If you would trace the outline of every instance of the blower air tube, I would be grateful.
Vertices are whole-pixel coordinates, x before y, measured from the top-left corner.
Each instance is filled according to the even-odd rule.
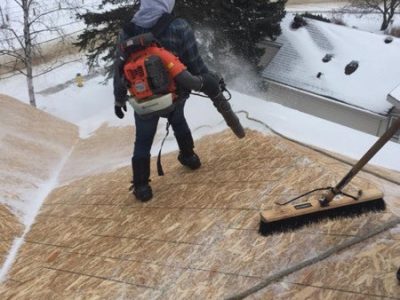
[[[202,80],[201,78],[197,76],[193,76],[189,71],[185,70],[175,77],[175,80],[178,86],[188,90],[194,90],[198,91],[201,89],[202,85]]]
[[[206,73],[199,76],[192,75],[189,71],[185,70],[175,77],[175,79],[178,85],[188,90],[194,90],[203,92],[205,94],[212,100],[218,96],[221,92],[219,83],[220,79],[217,76],[210,73]]]

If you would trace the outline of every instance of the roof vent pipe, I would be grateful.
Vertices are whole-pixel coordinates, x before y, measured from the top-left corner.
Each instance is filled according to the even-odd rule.
[[[386,37],[384,41],[386,44],[389,44],[393,42],[393,38],[391,37]]]
[[[323,57],[322,61],[325,63],[329,62],[333,58],[333,54],[327,54]]]
[[[347,65],[346,65],[345,69],[345,73],[346,75],[350,75],[355,72],[358,68],[359,67],[359,63],[356,61],[352,61]]]
[[[293,20],[291,24],[291,28],[293,29],[297,29],[299,28],[307,25],[307,23],[304,18],[298,15],[296,15]]]

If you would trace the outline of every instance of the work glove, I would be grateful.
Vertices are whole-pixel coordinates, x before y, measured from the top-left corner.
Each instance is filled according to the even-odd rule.
[[[124,117],[124,113],[123,111],[127,112],[126,102],[123,104],[122,104],[118,102],[116,102],[114,107],[115,111],[115,115],[120,119],[123,119]]]
[[[215,98],[221,93],[220,86],[221,77],[218,74],[209,72],[211,73],[206,73],[202,75],[201,76],[202,82],[202,86],[200,90],[202,92],[207,95],[210,99],[214,99]]]

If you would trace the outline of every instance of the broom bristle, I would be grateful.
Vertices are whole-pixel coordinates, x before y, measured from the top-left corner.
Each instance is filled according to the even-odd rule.
[[[261,220],[259,229],[259,233],[265,236],[275,233],[282,232],[287,232],[292,230],[297,229],[305,225],[318,222],[324,219],[332,219],[340,217],[346,217],[360,215],[368,212],[381,211],[385,210],[386,206],[384,200],[381,198],[348,206],[337,207],[332,209],[319,211],[308,214],[288,218],[275,221],[268,222],[268,220]]]

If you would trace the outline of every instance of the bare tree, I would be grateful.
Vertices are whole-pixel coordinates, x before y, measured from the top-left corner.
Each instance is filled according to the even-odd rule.
[[[50,71],[52,66],[39,74],[34,74],[33,70],[34,66],[34,59],[41,56],[41,48],[37,38],[47,36],[55,36],[61,39],[65,36],[60,23],[57,19],[61,12],[79,9],[84,1],[78,0],[57,0],[51,1],[29,0],[11,0],[16,4],[22,14],[22,18],[14,19],[11,17],[4,18],[3,13],[0,7],[2,19],[0,34],[0,55],[6,56],[12,58],[12,65],[9,70],[15,70],[26,76],[30,104],[36,107],[35,91],[33,82],[34,78]]]
[[[381,14],[383,18],[380,30],[385,30],[387,29],[395,14],[399,10],[400,4],[400,0],[351,0],[350,3],[351,6],[360,10],[364,13],[368,13],[377,12]]]

